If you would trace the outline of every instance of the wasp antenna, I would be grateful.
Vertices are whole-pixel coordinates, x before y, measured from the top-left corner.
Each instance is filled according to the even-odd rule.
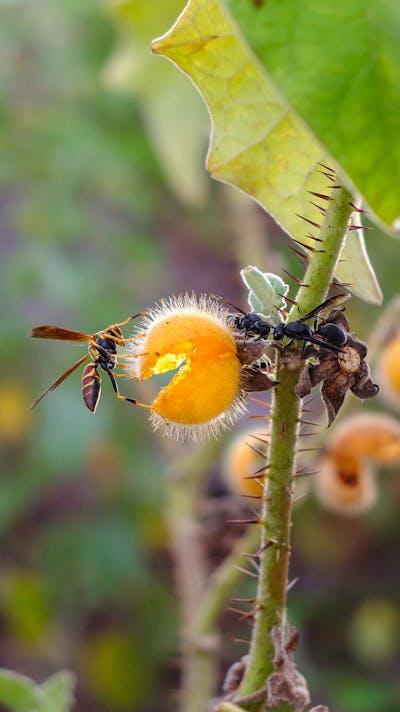
[[[321,448],[318,446],[314,447],[306,448],[299,448],[298,447],[297,452],[320,451]]]
[[[300,577],[298,576],[291,580],[286,587],[286,592],[288,592],[297,584],[300,579]]]
[[[349,204],[353,209],[355,211],[358,213],[362,213],[367,214],[367,211],[361,208],[360,208],[352,202],[349,202]]]
[[[326,194],[319,193],[312,191],[309,190],[308,193],[314,196],[326,201],[330,201],[334,199],[330,196]]]

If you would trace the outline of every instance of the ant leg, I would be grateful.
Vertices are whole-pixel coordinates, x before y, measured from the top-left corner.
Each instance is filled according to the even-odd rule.
[[[118,399],[129,402],[140,407],[151,409],[149,405],[142,403],[137,400],[132,398],[126,397],[120,394],[114,375],[110,370],[105,371],[108,375],[111,381],[115,395]]]
[[[314,336],[310,336],[305,338],[304,337],[304,342],[307,342],[315,344],[324,349],[331,351],[335,353],[342,353],[342,349],[328,342],[318,338]]]

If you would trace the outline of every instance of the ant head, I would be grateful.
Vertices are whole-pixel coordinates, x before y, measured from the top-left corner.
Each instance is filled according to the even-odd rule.
[[[274,339],[279,340],[283,339],[285,334],[284,333],[284,329],[285,325],[281,322],[274,327],[273,336]]]

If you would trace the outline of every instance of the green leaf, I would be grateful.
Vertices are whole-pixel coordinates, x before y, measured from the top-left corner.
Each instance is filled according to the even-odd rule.
[[[41,699],[41,695],[39,690],[32,680],[24,676],[8,670],[0,669],[0,702],[10,707],[15,712],[36,712]]]
[[[108,87],[139,97],[145,126],[171,188],[181,201],[193,206],[203,203],[206,193],[206,174],[204,170],[202,157],[206,146],[207,116],[199,98],[182,76],[165,63],[155,61],[150,52],[151,39],[171,23],[182,8],[182,0],[154,0],[148,3],[136,0],[108,0],[106,10],[117,29],[117,44],[103,71],[103,78]]]
[[[363,195],[371,208],[384,224],[391,227],[400,213],[398,184],[400,180],[400,8],[398,0],[348,0],[332,3],[315,0],[269,0],[265,3],[248,0],[225,0],[228,6],[250,46],[268,74],[296,112],[302,117],[329,154],[341,165],[352,183]]]
[[[289,292],[289,286],[278,276],[272,273],[262,273],[257,267],[249,266],[240,271],[242,279],[249,291],[248,302],[253,311],[263,316],[268,320],[276,323],[280,320],[279,309],[285,309],[287,304],[284,296]]]
[[[0,702],[6,705],[14,712],[69,712],[73,702],[73,696],[72,691],[75,678],[69,673],[64,671],[57,673],[40,686],[36,684],[27,677],[5,669],[0,669]]]
[[[325,194],[328,186],[319,163],[329,161],[311,133],[289,108],[237,32],[229,17],[218,0],[191,0],[169,32],[152,43],[155,54],[163,54],[189,75],[202,94],[209,108],[212,122],[212,136],[206,165],[214,178],[237,186],[257,200],[290,235],[297,235],[304,243],[314,244],[303,232],[304,228],[298,214],[318,222],[315,208],[310,203],[310,191]],[[380,302],[381,297],[372,268],[366,258],[362,237],[351,232],[355,279],[352,283],[358,294],[367,301]],[[338,265],[336,276],[342,281],[349,281],[343,273],[344,261]],[[356,266],[370,277],[364,283],[358,278]],[[341,259],[347,260],[346,246]]]
[[[75,679],[73,675],[66,671],[61,671],[49,678],[46,682],[42,684],[40,688],[44,696],[44,698],[39,708],[39,712],[68,712],[72,707],[74,700],[73,690],[75,683]]]

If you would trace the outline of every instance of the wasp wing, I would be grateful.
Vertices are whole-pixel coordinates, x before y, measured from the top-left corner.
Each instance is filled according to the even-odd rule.
[[[93,335],[83,333],[66,329],[52,325],[41,325],[32,329],[31,336],[35,338],[76,341],[87,342],[91,341],[93,339]]]
[[[31,410],[42,400],[47,393],[54,390],[70,375],[90,357],[89,353],[83,357],[76,362],[66,371],[53,383],[34,401],[30,407]]]
[[[327,299],[315,308],[309,312],[305,315],[300,317],[299,321],[304,321],[322,314],[326,311],[331,311],[333,308],[338,306],[349,298],[351,296],[347,293],[341,293]]]

